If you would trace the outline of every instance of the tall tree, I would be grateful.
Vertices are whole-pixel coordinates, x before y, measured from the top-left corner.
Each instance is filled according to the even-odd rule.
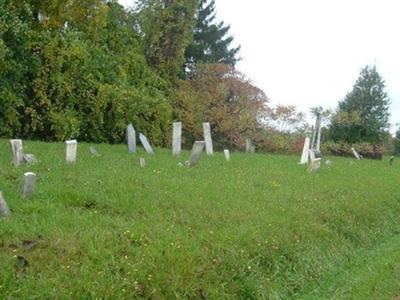
[[[185,67],[187,72],[191,72],[196,64],[203,63],[221,63],[233,66],[236,64],[239,59],[237,56],[241,46],[235,47],[231,47],[234,38],[228,34],[230,27],[223,22],[215,23],[216,16],[215,9],[215,0],[201,0],[197,12],[197,18],[196,25],[194,29],[194,36],[193,40],[186,50],[185,55],[186,62]]]
[[[389,126],[389,109],[390,101],[385,90],[385,82],[377,71],[375,66],[366,66],[362,70],[358,79],[354,85],[352,91],[348,93],[343,101],[339,102],[339,106],[337,111],[333,118],[330,130],[330,135],[334,141],[342,141],[350,143],[365,142],[376,144],[381,143]]]

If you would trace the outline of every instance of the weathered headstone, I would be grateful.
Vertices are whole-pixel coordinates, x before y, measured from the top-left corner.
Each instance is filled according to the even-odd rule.
[[[147,137],[141,133],[139,134],[139,138],[145,150],[148,154],[152,154],[153,156],[154,152],[148,141]]]
[[[224,152],[224,154],[226,161],[230,161],[230,153],[228,149],[225,149]]]
[[[253,146],[251,140],[247,138],[246,141],[246,147],[245,149],[246,153],[250,153],[252,152],[252,148]]]
[[[24,157],[24,162],[28,163],[29,164],[34,164],[38,162],[38,161],[35,156],[34,154],[24,154],[23,159]]]
[[[389,160],[389,165],[392,166],[395,158],[394,156],[391,156]]]
[[[65,159],[67,163],[74,163],[76,162],[77,148],[77,141],[75,140],[70,140],[65,142],[66,144],[66,154]]]
[[[129,153],[136,153],[136,132],[132,124],[129,124],[127,127],[127,135],[128,149]]]
[[[321,162],[321,158],[317,158],[313,160],[312,160],[311,164],[309,168],[308,172],[314,174],[320,169]]]
[[[361,158],[357,152],[354,148],[353,146],[351,149],[353,154],[357,160],[361,160]]]
[[[7,217],[11,215],[11,213],[5,200],[3,196],[1,190],[0,192],[0,218]]]
[[[190,167],[196,166],[198,162],[204,149],[205,143],[204,141],[196,141],[193,145],[193,147],[189,158],[188,165]]]
[[[25,198],[29,197],[34,191],[35,189],[36,178],[36,174],[32,172],[28,172],[24,174],[24,183],[22,197]]]
[[[208,123],[203,123],[203,130],[205,145],[207,155],[213,155],[213,146],[211,132],[210,123],[206,122]]]
[[[310,142],[310,138],[308,137],[306,137],[303,148],[301,159],[299,164],[305,165],[303,164],[308,164],[309,158]]]
[[[140,158],[139,161],[140,167],[143,168],[146,166],[146,162],[144,158]]]
[[[19,166],[24,163],[24,155],[22,143],[22,140],[18,139],[11,139],[10,141],[13,157],[13,163],[15,166]]]
[[[89,149],[90,154],[93,156],[99,157],[100,155],[97,151],[93,146],[90,146]]]
[[[181,151],[181,141],[182,127],[182,123],[180,122],[174,122],[173,124],[173,128],[172,147],[172,151],[173,155],[180,155]]]
[[[314,151],[310,149],[309,151],[309,155],[311,162],[311,163],[316,159]]]

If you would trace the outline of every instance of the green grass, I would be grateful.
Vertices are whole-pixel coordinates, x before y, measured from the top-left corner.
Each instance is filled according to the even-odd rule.
[[[128,154],[124,145],[95,145],[102,157],[90,157],[87,144],[78,144],[78,162],[68,166],[64,162],[64,144],[24,141],[25,152],[35,154],[40,161],[37,165],[12,167],[9,141],[0,140],[0,187],[12,211],[11,218],[0,220],[0,299],[127,299],[140,298],[169,299],[173,298],[208,299],[394,299],[400,295],[400,170],[396,163],[391,169],[386,161],[358,161],[348,158],[329,158],[335,162],[330,169],[324,165],[316,176],[307,174],[304,166],[298,166],[298,156],[232,154],[231,162],[225,162],[222,152],[210,157],[203,156],[198,166],[190,169],[176,165],[188,158],[188,151],[179,158],[173,158],[169,150],[156,149],[156,156]],[[38,174],[36,194],[27,201],[21,198],[23,175],[27,170]],[[17,266],[17,256],[25,257],[29,264],[25,267]],[[147,168],[139,168],[139,156],[146,157]],[[27,241],[37,241],[37,245],[30,249],[26,245]]]

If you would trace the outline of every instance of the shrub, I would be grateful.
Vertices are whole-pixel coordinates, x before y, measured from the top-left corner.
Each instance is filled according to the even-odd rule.
[[[378,159],[382,159],[383,155],[385,152],[385,148],[381,145],[375,145],[368,143],[358,143],[354,144],[344,143],[327,142],[322,145],[322,152],[333,155],[342,156],[353,156],[352,147],[360,154],[365,158]]]

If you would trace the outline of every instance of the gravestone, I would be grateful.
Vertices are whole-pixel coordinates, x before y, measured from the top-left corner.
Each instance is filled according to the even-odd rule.
[[[201,156],[201,152],[202,153],[205,146],[205,142],[203,141],[196,141],[193,145],[193,147],[189,158],[188,165],[190,167],[196,166]]]
[[[24,154],[23,159],[24,157],[24,162],[30,164],[36,164],[38,161],[35,156],[36,155],[30,154]]]
[[[211,132],[210,123],[206,122],[208,123],[203,123],[203,130],[205,145],[207,155],[213,155],[213,148]]]
[[[324,163],[329,167],[333,165],[333,162],[330,160],[328,160]]]
[[[7,217],[11,215],[11,213],[5,200],[3,196],[1,190],[0,193],[0,218],[2,218]]]
[[[36,178],[36,174],[32,172],[28,172],[24,174],[24,183],[22,197],[25,198],[29,197],[34,191],[35,189]]]
[[[312,163],[316,158],[314,151],[310,149],[309,151],[309,155],[311,162]]]
[[[173,155],[180,155],[181,151],[181,141],[182,127],[182,123],[180,122],[174,122],[173,124],[173,128],[172,147],[172,151]]]
[[[90,146],[89,149],[90,154],[93,156],[99,157],[100,155],[97,151],[93,146]]]
[[[129,153],[136,153],[136,132],[132,124],[130,123],[127,127],[127,135],[128,149]]]
[[[144,158],[140,158],[139,161],[140,167],[143,168],[146,166],[146,162]]]
[[[354,148],[352,147],[351,149],[353,154],[357,160],[361,160],[361,157],[360,156]]]
[[[77,148],[77,141],[75,140],[70,140],[65,142],[66,144],[66,150],[65,159],[67,163],[74,163],[76,162]]]
[[[246,153],[252,153],[252,147],[253,147],[252,143],[250,139],[246,139],[246,150],[245,148]]]
[[[24,163],[24,155],[23,151],[22,140],[18,139],[11,139],[10,141],[13,157],[13,163],[15,166],[19,166]]]
[[[139,134],[139,138],[145,150],[148,154],[154,155],[154,152],[148,141],[147,137],[141,133]]]
[[[392,166],[395,158],[394,156],[391,156],[389,160],[389,165]]]
[[[225,157],[226,161],[230,161],[230,153],[228,149],[225,149],[224,152]]]
[[[320,169],[321,162],[321,158],[317,158],[313,160],[312,160],[311,164],[309,168],[308,172],[314,174]]]
[[[309,158],[310,142],[310,138],[308,137],[306,137],[303,148],[301,159],[299,164],[304,165],[304,164],[308,164]]]

